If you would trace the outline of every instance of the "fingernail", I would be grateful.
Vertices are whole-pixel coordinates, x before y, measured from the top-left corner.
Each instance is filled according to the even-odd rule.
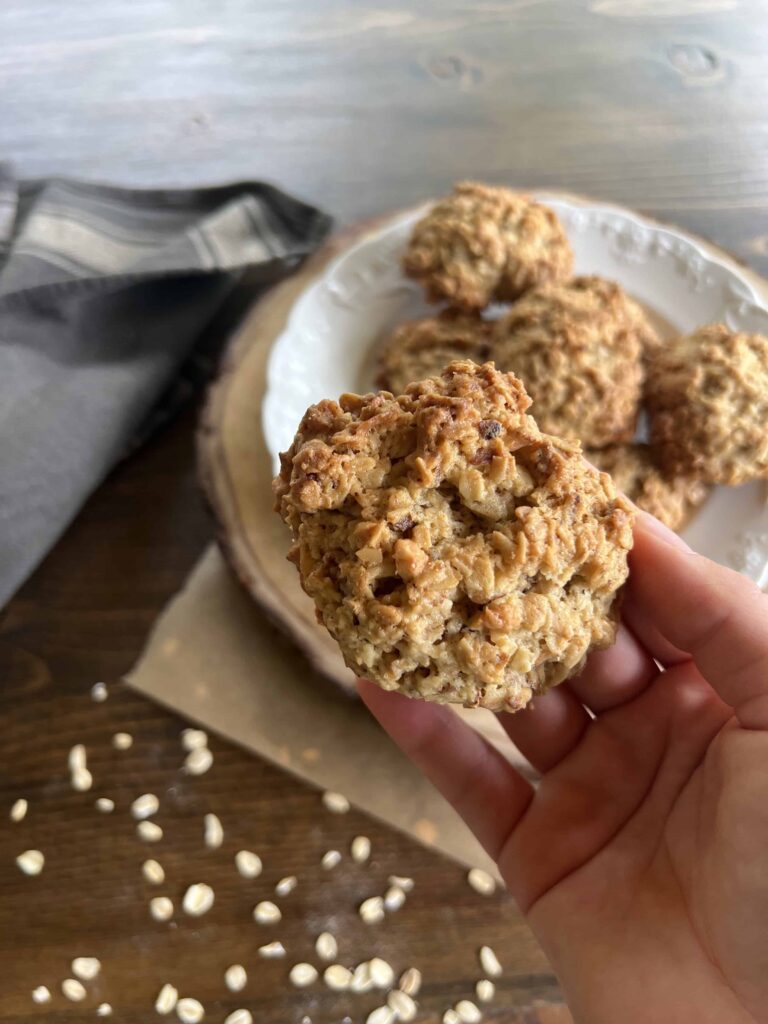
[[[682,551],[691,552],[692,550],[688,544],[677,534],[672,530],[653,516],[639,509],[636,518],[636,527],[654,535],[658,539]]]

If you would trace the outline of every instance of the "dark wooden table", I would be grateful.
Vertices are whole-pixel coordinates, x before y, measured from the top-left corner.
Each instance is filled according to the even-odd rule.
[[[533,999],[557,999],[557,986],[540,951],[506,896],[483,899],[469,889],[459,868],[357,813],[333,818],[320,809],[317,793],[276,768],[214,740],[215,769],[194,781],[179,774],[181,721],[120,685],[164,603],[176,592],[212,534],[194,479],[192,410],[112,474],[30,581],[0,615],[0,1010],[1,1022],[92,1020],[99,1001],[110,1001],[116,1022],[147,1022],[160,984],[168,979],[206,1004],[208,1021],[223,1021],[230,1008],[248,1006],[260,1024],[362,1020],[376,999],[289,988],[287,965],[312,956],[312,937],[332,918],[346,963],[379,953],[399,969],[414,964],[425,973],[420,1021],[437,1022],[446,1006],[473,991],[477,948],[488,941],[507,967],[485,1020],[510,1022]],[[0,11],[0,156],[12,158],[23,176],[58,172],[149,185],[261,175],[324,205],[345,221],[414,201],[463,176],[570,189],[628,203],[707,235],[765,272],[768,268],[768,8],[759,0],[637,0],[360,3],[349,0],[208,3],[204,0],[79,3],[54,0],[9,0]],[[216,908],[207,917],[160,926],[146,911],[151,888],[140,877],[141,860],[154,854],[166,867],[166,891],[180,903],[177,879],[196,870],[216,891]],[[291,951],[288,960],[260,961],[255,949],[264,939],[248,912],[279,878],[290,873],[301,879],[276,933]],[[353,914],[356,897],[393,872],[414,876],[416,888],[405,909],[372,934]],[[164,840],[155,849],[136,842],[127,804],[142,791],[161,794]],[[58,991],[73,956],[99,956],[103,971],[83,1004],[67,1003]],[[360,833],[370,836],[375,850],[369,867],[346,864],[329,874],[317,868],[320,854]],[[78,794],[68,785],[67,752],[78,741],[87,745],[100,789]],[[266,864],[262,879],[245,884],[233,871],[232,856],[241,847],[257,849]],[[202,843],[202,814],[211,809],[225,821],[225,846],[212,853]],[[38,878],[26,878],[13,860],[26,847],[48,851],[48,866]],[[242,997],[226,993],[222,972],[232,962],[245,963],[251,978]],[[111,817],[95,813],[92,799],[106,789],[119,807]],[[26,820],[10,824],[7,811],[18,796],[31,801]],[[113,751],[109,738],[119,730],[135,736],[130,751]],[[42,983],[55,993],[50,1005],[35,1006],[29,992]],[[95,705],[88,691],[101,678],[109,683],[110,698]]]

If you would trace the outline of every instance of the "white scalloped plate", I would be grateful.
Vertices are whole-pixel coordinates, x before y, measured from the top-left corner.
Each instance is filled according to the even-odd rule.
[[[425,212],[426,205],[398,217],[345,252],[304,294],[294,307],[285,329],[274,343],[268,363],[267,391],[261,413],[266,444],[277,468],[279,452],[288,448],[304,411],[311,403],[349,391],[371,391],[377,344],[401,320],[430,314],[435,309],[426,305],[417,286],[403,278],[398,262],[412,225]],[[576,274],[595,273],[616,280],[645,307],[664,333],[685,333],[702,324],[721,320],[733,329],[768,334],[768,306],[735,263],[718,260],[694,238],[677,229],[667,228],[621,208],[542,195],[562,220],[574,250]],[[768,508],[764,484],[755,483],[736,488],[716,488],[683,534],[695,549],[750,576],[762,587],[768,586]]]

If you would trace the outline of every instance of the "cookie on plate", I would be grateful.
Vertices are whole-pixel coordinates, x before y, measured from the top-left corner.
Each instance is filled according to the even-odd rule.
[[[553,211],[520,192],[471,182],[456,184],[452,194],[438,201],[414,227],[403,258],[404,273],[422,284],[430,301],[447,301],[449,305],[467,310],[480,310],[493,300],[512,301],[529,288],[546,282],[565,279],[572,270],[572,251],[562,226]]]
[[[476,315],[447,311],[439,316],[406,322],[400,326],[386,343],[381,353],[377,381],[379,387],[399,395],[410,383],[438,375],[452,360],[467,359],[477,363],[484,363],[489,357],[489,324]]]
[[[586,456],[598,469],[610,474],[616,487],[641,509],[653,515],[673,530],[679,530],[684,526],[693,511],[704,501],[709,489],[702,481],[684,475],[670,476],[662,471],[651,447],[642,443],[616,444],[602,449],[584,451]]]
[[[703,327],[660,348],[649,364],[647,391],[651,442],[657,448],[663,465],[670,473],[686,473],[715,484],[739,484],[751,479],[768,477],[768,338],[758,334],[734,332],[721,323]]]
[[[617,626],[616,594],[627,577],[627,553],[632,543],[633,509],[608,478],[585,461],[578,445],[542,434],[527,410],[530,404],[521,381],[492,367],[463,361],[451,363],[439,377],[411,384],[403,395],[347,395],[312,406],[306,413],[275,481],[276,506],[296,539],[290,555],[298,568],[304,589],[315,601],[318,618],[338,641],[348,667],[385,688],[428,700],[511,710],[522,708],[532,697],[578,672],[590,650],[612,644]]]
[[[491,341],[493,358],[500,369],[520,376],[533,402],[532,411],[542,429],[560,436],[580,438],[585,447],[601,447],[617,441],[629,440],[634,435],[644,375],[643,353],[647,337],[654,334],[640,307],[616,283],[594,276],[581,276],[564,284],[548,285],[530,291],[496,322]]]

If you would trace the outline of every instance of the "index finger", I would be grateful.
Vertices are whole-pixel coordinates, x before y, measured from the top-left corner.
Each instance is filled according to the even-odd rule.
[[[649,516],[640,513],[637,522],[634,547],[631,556],[630,594],[634,614],[640,615],[674,647],[690,654],[702,675],[726,703],[733,707],[742,725],[751,728],[768,728],[768,598],[750,580],[691,551],[673,533]]]

